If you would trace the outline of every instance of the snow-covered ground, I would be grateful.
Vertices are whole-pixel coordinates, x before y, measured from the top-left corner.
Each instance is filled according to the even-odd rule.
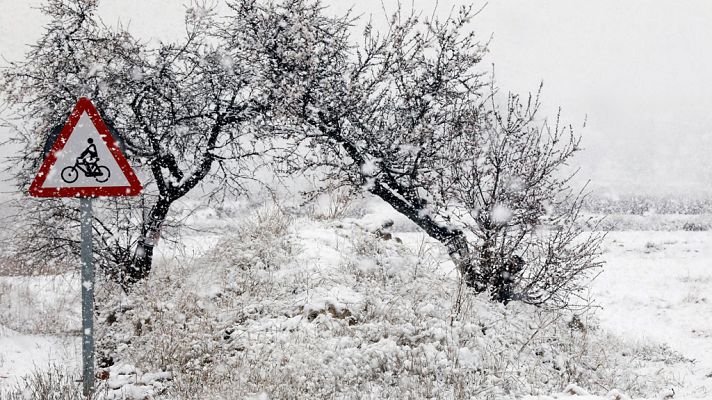
[[[330,219],[295,218],[276,228],[286,232],[277,237],[261,228],[241,231],[238,242],[221,240],[244,217],[229,221],[209,210],[197,212],[191,221],[202,233],[187,239],[188,246],[163,250],[160,264],[191,263],[201,267],[184,272],[189,286],[174,298],[156,299],[152,306],[172,321],[181,307],[196,307],[196,312],[219,316],[209,324],[217,329],[238,326],[224,333],[232,342],[233,350],[265,341],[263,351],[280,358],[281,368],[319,368],[311,362],[294,353],[310,347],[311,336],[323,337],[326,355],[314,356],[315,362],[333,362],[334,369],[349,377],[351,367],[385,374],[389,368],[403,368],[417,382],[414,361],[404,367],[391,365],[388,357],[398,349],[429,364],[456,362],[460,369],[445,377],[456,381],[467,368],[478,368],[488,363],[487,356],[472,351],[467,343],[478,343],[491,349],[491,338],[451,324],[454,300],[444,285],[456,288],[452,265],[434,245],[405,220],[380,207],[368,207],[350,218]],[[571,397],[582,400],[628,398],[606,385],[629,381],[632,390],[648,391],[645,398],[656,399],[675,393],[674,399],[712,399],[712,250],[712,232],[621,231],[609,233],[605,246],[605,268],[592,285],[591,294],[600,308],[595,312],[602,329],[588,331],[588,351],[605,342],[608,333],[613,334],[610,348],[600,347],[600,360],[609,360],[620,372],[597,374],[590,387],[561,387],[544,393],[535,389],[528,400],[547,400]],[[74,274],[54,276],[0,278],[0,390],[16,386],[22,376],[58,365],[77,371],[80,347],[76,335],[79,322],[78,283]],[[156,393],[148,377],[163,382],[168,375],[140,375],[132,365],[121,365],[112,370],[113,395]],[[500,329],[498,318],[511,319],[507,324],[530,324],[518,307],[486,309],[474,299],[469,313],[479,314],[472,321],[491,323],[492,329]],[[577,344],[579,340],[546,347],[555,336],[541,338],[543,351],[533,347],[529,358],[541,356],[549,374],[557,369],[549,366],[567,362],[561,356],[541,354]],[[393,240],[385,242],[368,233],[386,218],[394,218]],[[226,275],[227,265],[249,275],[251,286],[244,286],[232,275]],[[371,399],[390,394],[387,388],[373,386]],[[436,397],[458,396],[456,391],[438,392],[438,386],[429,388]],[[143,345],[162,346],[165,342],[144,336]],[[167,329],[166,322],[153,321],[152,330]],[[390,341],[387,330],[399,331],[402,338]],[[512,384],[494,381],[482,382],[483,387]],[[196,335],[201,329],[188,326],[185,336]],[[242,377],[237,380],[267,381],[268,377]],[[243,354],[253,363],[265,354]],[[239,292],[246,287],[254,291],[251,298]],[[282,373],[267,365],[263,374]],[[222,304],[242,309],[214,310]],[[255,249],[248,240],[258,241],[264,245]],[[440,328],[445,334],[458,337],[438,338]],[[254,269],[254,263],[275,263]],[[157,361],[144,356],[145,366]],[[598,398],[585,392],[609,394]],[[431,337],[435,347],[421,341]],[[259,297],[254,293],[270,296],[269,302]],[[290,342],[290,335],[300,339],[301,343]],[[124,321],[136,330],[135,320]],[[265,394],[256,389],[252,394],[258,397]],[[541,388],[559,385],[550,381]],[[269,214],[256,219],[269,221]],[[176,283],[160,280],[167,287]],[[390,377],[401,383],[407,378]],[[498,398],[495,390],[487,398]],[[122,350],[127,358],[134,353]],[[196,297],[185,300],[178,295]]]
[[[694,360],[694,366],[688,370],[678,371],[679,392],[694,398],[712,398],[712,232],[670,232],[632,231],[610,233],[606,245],[605,258],[607,262],[603,273],[594,281],[593,294],[602,308],[598,313],[604,327],[616,334],[636,340],[665,343],[685,357]]]
[[[51,366],[60,366],[75,367],[80,360],[81,345],[76,335],[80,328],[80,314],[81,306],[79,302],[78,279],[74,273],[64,275],[27,277],[9,276],[0,276],[0,388],[18,384],[22,377],[29,375],[38,369],[44,369]]]
[[[51,335],[23,334],[4,327],[0,327],[0,385],[8,387],[15,386],[21,382],[23,377],[27,376],[39,369],[44,369],[54,366],[65,366],[71,369],[76,367],[80,361],[81,351],[80,342],[77,337],[63,337]]]

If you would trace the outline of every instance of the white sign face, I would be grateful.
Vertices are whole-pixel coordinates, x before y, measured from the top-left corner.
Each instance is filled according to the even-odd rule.
[[[100,186],[105,187],[128,186],[129,182],[103,140],[87,113],[83,112],[76,126],[64,145],[61,151],[55,153],[57,160],[51,167],[42,187],[47,188],[76,187],[93,187]]]

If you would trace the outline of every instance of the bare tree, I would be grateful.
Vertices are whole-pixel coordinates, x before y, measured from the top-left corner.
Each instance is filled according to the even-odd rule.
[[[376,32],[371,24],[366,25],[361,45],[350,43],[347,24],[330,24],[332,32],[319,25],[308,27],[285,18],[286,29],[274,33],[275,39],[262,49],[274,65],[293,64],[308,51],[309,63],[300,63],[301,88],[287,105],[301,130],[283,129],[285,136],[294,139],[299,157],[290,170],[321,170],[329,187],[346,186],[376,195],[446,246],[466,282],[478,292],[489,291],[494,299],[505,302],[514,298],[533,303],[567,303],[569,296],[581,288],[579,283],[586,271],[599,265],[597,260],[599,237],[583,238],[575,223],[581,204],[579,197],[570,195],[566,178],[558,179],[559,170],[580,147],[573,133],[536,125],[538,103],[523,107],[513,96],[503,112],[494,100],[494,89],[478,66],[486,49],[467,28],[476,12],[467,6],[443,21],[395,12],[385,33]],[[295,1],[307,9],[320,10],[319,2]],[[295,51],[287,51],[291,41],[308,44]]]
[[[210,183],[209,190],[241,192],[245,178],[251,180],[256,158],[265,148],[265,141],[258,140],[260,122],[269,115],[272,93],[262,82],[258,65],[248,43],[236,41],[228,49],[217,41],[215,15],[210,7],[195,3],[186,13],[186,36],[176,43],[162,43],[155,48],[135,39],[122,27],[109,28],[95,17],[97,2],[93,0],[49,0],[41,9],[51,19],[44,34],[28,53],[25,61],[12,63],[2,71],[0,87],[16,118],[29,128],[17,131],[12,140],[20,145],[21,153],[12,160],[11,167],[23,192],[42,158],[42,150],[53,127],[66,119],[65,113],[80,96],[89,96],[122,136],[129,159],[142,170],[146,193],[141,199],[103,202],[109,210],[98,214],[99,256],[110,268],[113,277],[126,288],[149,274],[155,245],[172,204],[200,185]],[[54,213],[67,224],[72,221],[69,203],[60,200],[26,207],[28,213],[36,216],[38,208]],[[53,232],[37,250],[56,248],[59,255],[72,250],[74,241],[66,232]],[[36,218],[26,221],[27,232],[49,233],[45,221]],[[115,239],[122,223],[129,238]],[[124,216],[116,214],[116,210],[125,210]]]
[[[446,202],[433,205],[437,212],[452,216],[474,244],[457,253],[459,257],[456,261],[465,266],[467,283],[479,291],[490,290],[494,299],[504,302],[516,299],[539,305],[546,304],[567,305],[571,297],[585,288],[580,281],[591,270],[599,266],[599,245],[604,236],[593,231],[598,221],[581,215],[584,198],[583,191],[574,191],[569,184],[574,175],[563,170],[579,148],[580,137],[576,136],[570,126],[562,126],[558,116],[552,127],[544,120],[538,120],[539,96],[530,96],[523,104],[518,96],[509,94],[505,106],[501,107],[492,98],[486,114],[477,130],[467,132],[450,147],[452,161],[449,166],[447,176],[439,187]]]

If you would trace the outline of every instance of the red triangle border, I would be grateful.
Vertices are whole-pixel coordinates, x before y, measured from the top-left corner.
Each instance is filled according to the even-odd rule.
[[[127,160],[118,147],[108,128],[95,107],[87,97],[80,97],[64,126],[42,164],[29,189],[29,194],[34,197],[93,197],[116,196],[135,196],[141,193],[142,185]],[[57,160],[56,153],[60,152],[71,135],[83,112],[86,112],[129,183],[128,186],[65,187],[61,188],[42,188],[50,170]]]

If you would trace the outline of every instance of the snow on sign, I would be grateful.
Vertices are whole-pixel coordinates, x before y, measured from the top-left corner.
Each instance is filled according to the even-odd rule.
[[[108,196],[134,196],[140,193],[142,186],[96,109],[89,99],[82,97],[77,103],[42,164],[38,173],[31,185],[29,191],[30,195],[37,197],[85,197]]]

